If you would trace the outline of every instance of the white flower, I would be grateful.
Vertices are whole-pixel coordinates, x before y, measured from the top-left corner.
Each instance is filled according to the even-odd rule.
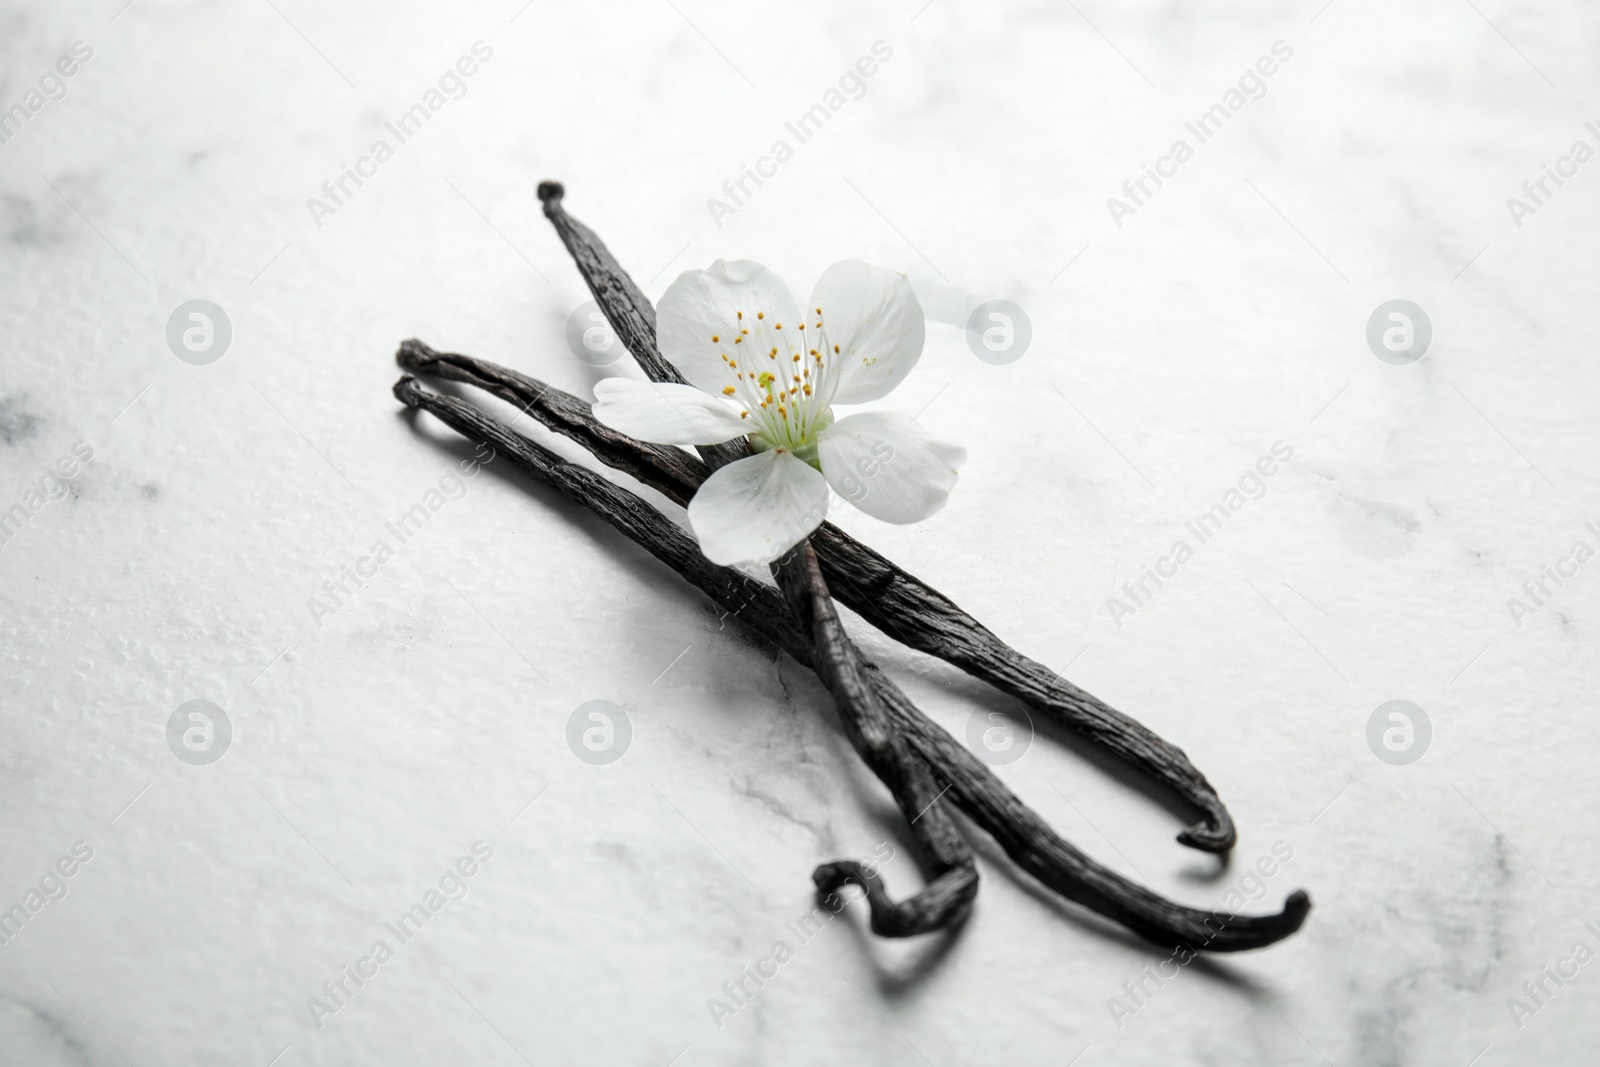
[[[716,261],[709,270],[685,272],[670,286],[658,304],[658,340],[661,351],[691,385],[659,384],[621,378],[607,378],[596,384],[596,418],[615,429],[652,443],[705,446],[747,436],[757,453],[716,470],[689,503],[688,517],[706,557],[721,565],[771,562],[803,539],[826,517],[830,487],[867,514],[892,523],[914,523],[942,509],[966,458],[965,448],[936,440],[904,415],[888,412],[861,412],[836,419],[831,406],[879,400],[902,382],[920,357],[924,341],[923,312],[906,277],[853,259],[835,264],[820,277],[803,317],[783,281],[754,261]]]

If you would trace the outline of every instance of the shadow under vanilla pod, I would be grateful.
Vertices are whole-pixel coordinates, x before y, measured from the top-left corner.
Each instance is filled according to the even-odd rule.
[[[823,863],[812,875],[820,897],[852,884],[864,890],[875,934],[902,937],[944,929],[966,918],[979,885],[973,853],[948,810],[952,804],[1037,882],[1164,947],[1187,946],[1196,951],[1241,951],[1272,944],[1299,929],[1310,909],[1309,895],[1297,889],[1277,914],[1247,915],[1180,905],[1098,864],[1066,841],[1004,785],[988,766],[929,718],[852,642],[833,603],[836,596],[887,636],[961,668],[1123,760],[1204,814],[1179,835],[1181,844],[1225,854],[1237,839],[1232,819],[1215,791],[1181,751],[1139,723],[1014,650],[944,595],[827,522],[771,566],[776,588],[739,570],[710,562],[692,536],[644,499],[507,426],[463,399],[425,389],[414,373],[472,385],[513,404],[542,425],[585,446],[599,460],[685,506],[714,470],[752,454],[745,438],[697,448],[700,455],[641,442],[598,421],[587,402],[512,369],[410,340],[401,344],[395,358],[407,371],[392,391],[408,408],[427,411],[473,442],[489,444],[519,468],[587,507],[741,620],[750,630],[816,673],[834,698],[844,732],[862,759],[890,790],[916,843],[927,884],[908,898],[892,901],[875,871],[852,859]],[[596,235],[564,211],[562,185],[545,181],[538,190],[545,210],[617,335],[650,379],[660,383],[686,384],[657,348],[655,310]]]

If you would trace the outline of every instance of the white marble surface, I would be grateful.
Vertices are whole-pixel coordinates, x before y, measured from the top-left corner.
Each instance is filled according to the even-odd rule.
[[[1580,538],[1597,545],[1594,227],[1600,164],[1588,164],[1518,228],[1505,203],[1598,119],[1594,8],[1513,0],[1175,4],[771,3],[205,3],[13,3],[0,16],[0,107],[11,107],[80,39],[94,55],[0,150],[0,507],[10,508],[80,441],[94,457],[0,549],[0,905],[19,900],[79,840],[94,854],[0,951],[0,1061],[18,1064],[741,1063],[1514,1065],[1590,1062],[1600,1028],[1591,963],[1518,1026],[1507,999],[1595,933],[1596,575],[1586,568],[1518,627],[1506,602]],[[655,297],[679,270],[726,255],[762,259],[803,290],[833,260],[855,255],[909,272],[933,321],[923,365],[893,402],[972,451],[948,510],[913,529],[847,516],[849,528],[954,596],[1005,637],[1183,745],[1228,801],[1242,832],[1231,868],[1173,843],[1180,818],[1085,754],[1043,739],[1003,777],[1065,834],[1107,864],[1194,904],[1215,905],[1277,841],[1294,850],[1261,906],[1306,886],[1316,907],[1300,935],[1268,950],[1187,967],[1118,1028],[1107,1001],[1164,955],[1023,882],[981,841],[982,895],[954,940],[874,940],[858,907],[824,929],[720,1030],[705,1003],[809,909],[812,866],[893,844],[885,875],[898,895],[917,883],[898,818],[848,748],[813,677],[750,646],[679,580],[580,510],[490,464],[346,606],[314,626],[305,603],[467,453],[448,430],[403,419],[390,395],[395,342],[414,335],[586,390],[597,375],[566,352],[562,328],[586,294],[534,197],[551,176]],[[1138,614],[1115,625],[1106,603],[1280,439],[1294,457]],[[319,1030],[306,1005],[479,840],[494,852],[450,903]],[[893,52],[866,87],[719,228],[704,205],[881,39]],[[466,87],[319,228],[305,205],[480,39],[494,51]],[[1120,229],[1105,204],[1281,39],[1293,58]],[[862,639],[951,730],[1008,702],[856,624]],[[992,296],[1022,304],[1036,331],[1030,352],[1006,368],[977,362],[955,323]],[[1426,308],[1436,337],[1421,363],[1390,367],[1365,347],[1368,313],[1396,296]],[[590,698],[622,704],[635,732],[622,761],[594,768],[567,750],[566,717]],[[1394,768],[1367,749],[1366,719],[1387,699],[1414,700],[1435,726],[1425,758]],[[224,307],[235,336],[220,362],[191,367],[167,349],[167,316],[195,297]],[[168,751],[167,718],[193,698],[226,708],[235,738],[219,763],[191,767]]]

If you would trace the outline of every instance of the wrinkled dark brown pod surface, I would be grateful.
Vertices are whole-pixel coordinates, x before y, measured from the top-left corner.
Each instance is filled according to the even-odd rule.
[[[1032,707],[1045,718],[1068,727],[1169,788],[1204,814],[1204,820],[1179,832],[1178,841],[1191,847],[1224,854],[1237,839],[1233,820],[1213,787],[1182,751],[1140,723],[1009,646],[943,594],[828,522],[811,536],[832,594],[889,636],[913,648],[944,660]],[[564,210],[562,184],[546,181],[538,189],[545,213],[563,240],[595,298],[622,341],[651,380],[683,383],[683,379],[657,348],[655,310],[596,234]],[[740,454],[743,441],[699,449],[712,466]]]
[[[918,845],[927,883],[921,891],[898,903],[891,902],[876,875],[855,861],[843,860],[821,865],[812,876],[820,893],[829,893],[847,884],[861,885],[868,897],[873,931],[883,936],[909,936],[945,928],[966,918],[978,889],[978,875],[971,851],[944,807],[943,790],[925,762],[914,755],[867,676],[864,659],[847,634],[835,610],[816,557],[808,542],[803,542],[773,568],[801,634],[809,633],[813,651],[813,669],[834,696],[844,731],[863,760],[891,791]]]
[[[1300,928],[1311,906],[1304,890],[1290,893],[1280,914],[1251,917],[1178,905],[1104,868],[1066,842],[994,776],[992,771],[928,718],[869,660],[859,657],[859,676],[865,678],[897,733],[934,779],[948,786],[948,797],[980,828],[991,835],[1017,865],[1053,891],[1123,925],[1158,945],[1209,951],[1241,951],[1270,945]],[[813,635],[798,624],[780,593],[738,571],[709,563],[689,535],[645,501],[592,471],[565,460],[461,400],[431,392],[408,374],[395,384],[394,393],[406,406],[428,411],[471,441],[488,443],[523,470],[589,508],[739,618],[755,632],[815,671],[818,657]],[[965,891],[960,874],[947,880],[949,898],[936,875],[919,897],[940,886],[928,912],[948,922],[964,913],[967,903],[949,904]],[[873,907],[874,925],[894,907],[882,895]],[[819,883],[831,876],[826,865],[818,871]],[[416,357],[402,349],[400,362]]]

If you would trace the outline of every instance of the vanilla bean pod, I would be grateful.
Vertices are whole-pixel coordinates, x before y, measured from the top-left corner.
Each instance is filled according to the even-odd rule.
[[[1073,729],[1172,790],[1206,816],[1179,833],[1180,843],[1211,852],[1227,852],[1237,840],[1232,818],[1212,786],[1181,749],[1038,662],[1016,651],[944,595],[833,525],[825,522],[811,537],[832,593],[887,635],[915,649],[944,660],[1030,706],[1046,718]],[[542,182],[538,191],[546,214],[567,247],[596,300],[628,350],[652,380],[681,383],[685,381],[657,348],[654,308],[595,233],[564,210],[561,183]],[[744,454],[739,441],[727,445],[701,446],[700,453],[714,466]]]
[[[808,542],[803,542],[773,568],[788,599],[792,616],[803,632],[809,630],[814,651],[812,667],[835,698],[843,727],[857,752],[892,793],[920,847],[930,878],[923,890],[897,904],[890,901],[875,873],[856,861],[836,861],[818,868],[813,877],[818,890],[827,894],[853,882],[864,889],[869,899],[872,931],[884,936],[907,936],[939,929],[964,919],[978,890],[978,876],[971,850],[941,803],[942,793],[927,765],[912,753],[865,674],[865,661],[846,633],[834,607],[816,557]]]
[[[1017,865],[1052,890],[1118,922],[1158,945],[1210,951],[1237,951],[1262,947],[1290,935],[1302,924],[1311,904],[1304,891],[1293,892],[1278,915],[1250,916],[1191,908],[1174,903],[1100,866],[1058,836],[976,758],[927,717],[874,664],[862,658],[861,671],[900,734],[937,780],[947,784],[949,797],[980,828],[991,835]],[[459,399],[427,391],[409,374],[394,385],[395,396],[409,407],[426,410],[471,441],[488,443],[525,471],[589,508],[739,618],[744,624],[806,666],[816,669],[813,640],[795,623],[778,592],[740,572],[709,563],[689,535],[646,502],[594,472],[563,459]]]
[[[929,878],[922,890],[898,904],[892,902],[873,871],[856,861],[842,860],[820,866],[812,876],[820,893],[829,893],[853,882],[865,890],[871,911],[871,929],[882,936],[908,936],[940,929],[965,919],[978,889],[978,877],[972,853],[942,805],[943,789],[936,793],[928,765],[913,756],[865,673],[866,661],[844,629],[809,539],[804,540],[769,568],[786,601],[793,620],[810,639],[811,667],[834,697],[844,730],[856,751],[891,792],[919,846]],[[751,454],[748,441],[740,439],[699,449],[707,464],[714,468]],[[645,368],[658,381],[653,368]]]

